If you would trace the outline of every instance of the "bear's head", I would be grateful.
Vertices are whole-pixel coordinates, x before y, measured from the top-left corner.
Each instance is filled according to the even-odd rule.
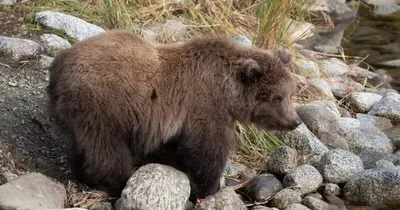
[[[289,51],[285,49],[278,49],[273,51],[253,50],[244,58],[240,60],[236,70],[237,77],[242,88],[241,98],[246,101],[245,110],[246,116],[242,116],[244,121],[249,121],[264,129],[273,130],[292,130],[297,128],[302,122],[296,112],[291,100],[292,96],[296,93],[297,89],[296,83],[289,69],[291,58]]]

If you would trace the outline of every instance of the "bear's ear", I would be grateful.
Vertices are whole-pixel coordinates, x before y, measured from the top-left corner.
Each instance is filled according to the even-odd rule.
[[[289,50],[288,49],[280,48],[276,50],[275,49],[275,53],[285,65],[289,63],[291,60],[291,55]]]
[[[251,59],[247,59],[243,61],[238,70],[240,70],[238,72],[240,81],[245,84],[249,84],[253,83],[259,78],[262,76],[262,71],[260,66],[255,60]]]

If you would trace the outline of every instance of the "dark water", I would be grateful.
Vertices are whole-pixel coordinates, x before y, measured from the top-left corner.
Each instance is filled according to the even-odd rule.
[[[394,89],[400,90],[400,9],[396,12],[389,15],[377,15],[373,6],[368,6],[364,4],[360,4],[357,19],[354,21],[346,28],[342,42],[343,49],[346,55],[358,56],[363,57],[368,56],[361,65],[363,67],[368,67],[367,63],[372,66],[374,70],[385,70],[393,79],[390,83]],[[388,61],[392,61],[397,60],[396,64],[389,65],[381,63]],[[395,10],[395,7],[389,7],[385,10]]]

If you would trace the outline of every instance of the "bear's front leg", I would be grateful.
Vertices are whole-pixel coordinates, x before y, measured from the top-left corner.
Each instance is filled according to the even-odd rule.
[[[211,123],[207,123],[205,127],[201,127],[191,128],[194,130],[189,135],[185,135],[186,138],[181,139],[181,144],[179,147],[179,158],[191,182],[191,193],[190,200],[194,201],[199,198],[201,199],[213,194],[220,190],[220,180],[226,163],[233,139],[229,139],[228,130],[223,126],[215,126],[211,127]]]

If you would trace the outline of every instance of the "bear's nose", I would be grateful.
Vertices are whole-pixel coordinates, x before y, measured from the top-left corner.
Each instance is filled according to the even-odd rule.
[[[301,124],[302,124],[302,120],[298,117],[292,122],[292,126],[294,130],[295,129]]]

